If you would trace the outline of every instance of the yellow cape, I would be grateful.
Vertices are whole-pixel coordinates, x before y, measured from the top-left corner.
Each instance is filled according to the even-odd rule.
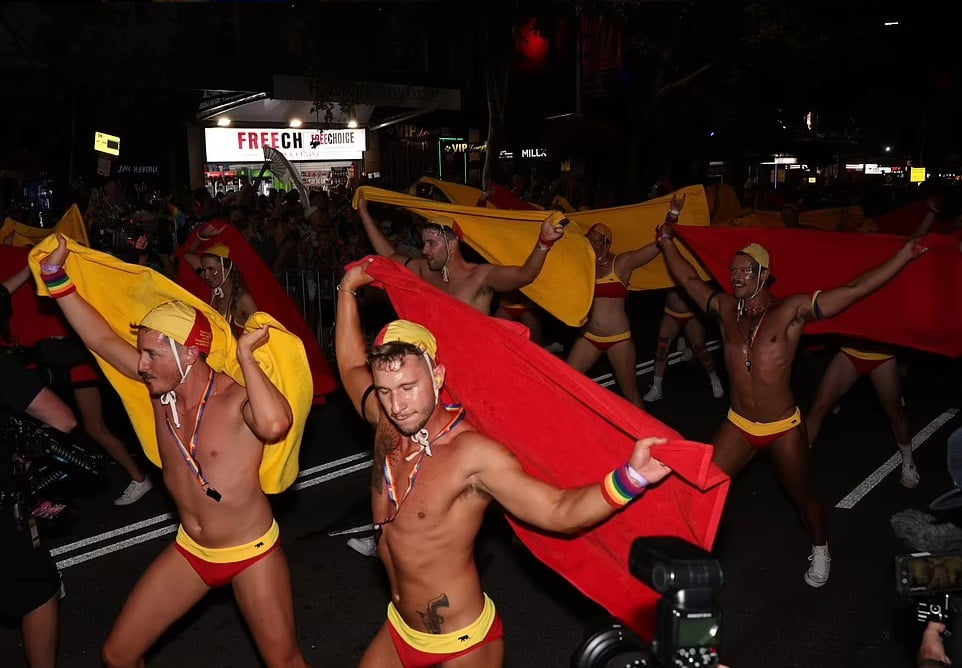
[[[544,220],[560,221],[565,217],[561,212],[553,211],[531,210],[527,211],[491,209],[443,203],[381,189],[364,186],[357,190],[354,201],[355,208],[362,192],[367,200],[402,207],[426,218],[439,215],[449,217],[456,222],[463,239],[489,262],[503,266],[522,266],[537,243]],[[533,283],[520,289],[526,296],[563,322],[571,326],[581,326],[585,322],[592,304],[595,275],[595,254],[586,238],[570,227],[549,252],[544,267]]]
[[[567,217],[585,234],[594,224],[601,223],[607,225],[612,231],[611,253],[617,254],[635,250],[654,242],[656,228],[664,222],[673,195],[667,195],[637,204],[610,208],[589,210],[569,213]],[[631,276],[628,287],[633,290],[646,290],[672,288],[676,286],[660,253],[654,260],[634,271]],[[709,226],[709,213],[704,187],[697,185],[678,189],[674,194],[681,196],[686,195],[686,201],[679,220],[679,225]],[[695,266],[703,280],[708,280],[709,274],[691,255],[686,246],[678,243],[677,248]]]
[[[435,187],[439,190],[448,198],[449,202],[457,205],[475,207],[483,192],[479,189],[469,186],[452,182],[440,180],[429,177],[422,177],[418,179],[417,183],[422,184],[428,184]],[[487,208],[497,208],[492,203],[487,203]]]
[[[739,200],[737,194],[732,186],[726,183],[720,183],[705,188],[706,198],[709,205],[711,225],[729,225],[731,221],[746,212]]]
[[[8,217],[0,229],[0,243],[11,243],[7,240],[12,237],[12,246],[34,246],[47,236],[57,233],[62,234],[88,247],[89,241],[85,224],[77,206],[72,204],[54,228],[39,228],[20,223]]]
[[[202,311],[210,321],[213,332],[213,343],[207,362],[215,371],[224,372],[243,386],[244,377],[236,356],[237,344],[229,325],[217,311],[162,275],[146,267],[125,263],[110,255],[86,248],[68,239],[69,253],[65,267],[79,294],[97,310],[124,341],[136,347],[137,335],[131,323],[139,323],[152,308],[172,300],[182,301]],[[299,468],[298,455],[306,419],[311,407],[313,385],[303,343],[267,314],[259,312],[252,315],[245,325],[248,331],[265,325],[271,328],[268,342],[253,352],[261,369],[287,399],[293,414],[292,427],[283,441],[265,446],[259,472],[262,489],[267,493],[279,493],[291,485],[297,477]],[[98,364],[122,400],[145,453],[154,464],[161,467],[152,400],[143,381],[129,378],[97,356]],[[40,262],[57,247],[57,236],[48,236],[30,252],[30,265],[38,286],[38,295],[50,296],[40,276]]]

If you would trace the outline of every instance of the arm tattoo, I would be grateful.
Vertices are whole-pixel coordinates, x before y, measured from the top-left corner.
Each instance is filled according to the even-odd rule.
[[[426,612],[416,611],[422,623],[429,632],[435,634],[441,634],[444,618],[438,614],[438,609],[450,607],[449,601],[447,595],[443,593],[440,596],[430,601]]]
[[[383,490],[383,470],[384,460],[392,450],[396,448],[399,443],[400,435],[396,428],[383,420],[378,424],[375,437],[374,452],[374,458],[372,470],[372,488],[376,493],[381,494]]]

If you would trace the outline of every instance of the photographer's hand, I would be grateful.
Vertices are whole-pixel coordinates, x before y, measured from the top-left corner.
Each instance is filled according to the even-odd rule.
[[[929,666],[941,664],[946,666],[952,664],[946,653],[942,635],[946,629],[944,624],[936,622],[929,622],[923,634],[922,641],[918,656],[918,666]]]

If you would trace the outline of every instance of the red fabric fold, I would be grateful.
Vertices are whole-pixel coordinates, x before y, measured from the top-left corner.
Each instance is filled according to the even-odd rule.
[[[669,443],[655,448],[653,453],[676,472],[601,526],[574,537],[549,536],[510,519],[519,537],[537,557],[570,581],[576,587],[645,637],[652,638],[657,594],[632,577],[628,571],[629,547],[636,536],[674,535],[711,550],[729,486],[729,478],[711,464],[712,447],[684,440],[679,434],[527,340],[527,328],[486,316],[431,286],[389,259],[375,258],[367,270],[386,291],[400,317],[426,325],[438,339],[439,360],[447,367],[445,390],[466,407],[469,421],[480,431],[511,449],[527,473],[564,488],[596,483],[628,459],[636,439],[649,436],[668,437]]]
[[[514,210],[536,210],[540,208],[536,206],[518,197],[510,190],[498,184],[491,184],[489,191],[488,201],[499,209]]]
[[[200,244],[197,252],[202,253],[207,247],[219,243],[229,246],[231,259],[235,261],[258,309],[271,315],[304,343],[314,382],[314,404],[323,404],[326,396],[337,389],[338,384],[331,367],[320,347],[314,334],[298,308],[285,291],[273,273],[242,234],[226,221],[212,221],[221,230],[219,234]],[[178,268],[177,282],[201,300],[210,301],[211,289],[193,270],[186,262],[181,261]],[[192,246],[197,234],[196,229],[176,252],[183,256]]]
[[[921,200],[907,204],[886,214],[873,218],[877,231],[881,233],[907,236],[913,234],[918,228],[927,214],[930,206],[928,200]],[[937,217],[930,231],[938,233],[950,233],[953,229],[953,219]]]
[[[912,262],[878,291],[833,318],[808,324],[806,334],[832,333],[932,352],[953,357],[962,355],[962,262],[957,238],[934,234],[924,238],[921,243],[929,251]],[[877,234],[843,234],[811,230],[777,229],[701,228],[678,226],[676,232],[726,291],[730,291],[729,268],[733,254],[750,243],[760,243],[770,252],[774,282],[772,292],[777,298],[799,293],[808,294],[840,286],[890,258],[906,241],[905,237]]]

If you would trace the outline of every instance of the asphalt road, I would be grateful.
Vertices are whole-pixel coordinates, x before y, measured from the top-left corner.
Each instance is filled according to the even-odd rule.
[[[802,582],[810,547],[792,506],[776,483],[769,457],[760,454],[734,482],[714,552],[724,569],[722,646],[724,661],[734,668],[806,668],[841,666],[901,667],[911,665],[920,631],[908,602],[894,592],[893,555],[908,551],[896,542],[889,525],[890,515],[906,507],[922,507],[952,485],[945,469],[945,438],[961,421],[953,412],[961,405],[958,364],[924,354],[906,353],[909,369],[905,393],[912,432],[920,434],[916,457],[922,480],[916,491],[900,488],[896,468],[850,508],[835,507],[896,452],[888,424],[867,381],[862,381],[841,401],[839,414],[829,418],[814,452],[818,489],[829,510],[832,577],[826,586],[815,591]],[[303,649],[314,666],[353,666],[384,619],[388,593],[380,562],[359,555],[345,546],[346,536],[329,537],[328,531],[349,521],[365,503],[370,470],[370,434],[342,396],[312,414],[304,443],[301,478],[295,488],[274,500],[292,573],[298,632]],[[110,485],[76,498],[73,525],[48,541],[61,564],[67,596],[62,602],[61,667],[99,666],[99,648],[125,598],[141,572],[171,539],[174,523],[166,494],[157,488],[132,507],[116,508],[110,502],[126,484],[119,468],[112,465]],[[479,538],[478,557],[485,589],[497,603],[506,627],[507,667],[568,666],[579,643],[606,620],[602,611],[525,551],[498,512],[491,512]],[[262,665],[228,589],[214,592],[158,643],[148,658],[150,666],[237,668]],[[653,414],[691,439],[707,441],[725,416],[727,400],[712,400],[707,380],[697,363],[674,364],[665,381],[665,399],[649,407]],[[807,407],[831,349],[801,355],[794,380],[800,406]],[[22,666],[19,630],[0,627],[0,665]],[[636,328],[637,341],[654,341],[653,324]],[[638,381],[644,389],[650,376],[641,375]]]

